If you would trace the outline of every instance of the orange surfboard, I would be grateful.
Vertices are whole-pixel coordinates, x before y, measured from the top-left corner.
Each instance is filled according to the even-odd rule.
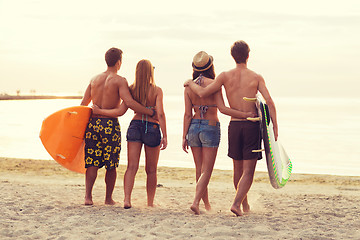
[[[71,107],[60,110],[52,114],[43,120],[42,126],[40,132],[40,138],[45,148],[52,158],[64,167],[72,171],[80,173],[85,173],[84,148],[84,136],[89,119],[91,115],[91,108],[84,106],[74,106],[76,107]]]

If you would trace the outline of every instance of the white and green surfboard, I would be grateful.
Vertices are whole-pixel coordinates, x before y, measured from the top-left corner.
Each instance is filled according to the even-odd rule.
[[[265,153],[268,171],[269,176],[270,180],[272,186],[276,189],[282,188],[286,184],[289,179],[291,175],[292,169],[292,164],[284,148],[279,141],[275,141],[274,133],[273,128],[273,124],[271,120],[269,112],[268,107],[259,94],[256,98],[244,98],[244,100],[251,101],[256,101],[256,106],[257,106],[260,124],[261,131]],[[258,149],[253,151],[259,151]]]

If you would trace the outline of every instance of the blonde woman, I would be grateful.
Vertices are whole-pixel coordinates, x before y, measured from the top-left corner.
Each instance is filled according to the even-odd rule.
[[[239,118],[254,117],[254,114],[250,112],[242,112],[225,106],[221,91],[219,91],[207,97],[201,98],[193,92],[190,88],[186,87],[184,93],[185,109],[183,127],[183,149],[186,153],[189,147],[191,147],[196,170],[196,193],[193,203],[190,208],[196,215],[200,214],[199,204],[201,199],[203,200],[206,210],[210,210],[211,207],[208,196],[208,184],[210,180],[214,165],[220,140],[220,123],[217,114],[218,108],[221,113]],[[213,82],[215,78],[215,74],[213,62],[213,58],[205,52],[201,51],[194,56],[192,64],[193,68],[193,81],[201,87],[205,87]]]
[[[167,148],[167,141],[166,120],[163,105],[163,93],[161,88],[155,85],[154,76],[154,68],[149,60],[140,60],[136,67],[135,81],[130,87],[130,91],[134,100],[146,107],[152,109],[156,109],[156,113],[151,116],[136,113],[130,123],[127,133],[128,162],[127,169],[124,176],[124,209],[132,208],[131,201],[131,196],[137,171],[138,171],[141,151],[143,146],[145,150],[145,168],[147,176],[147,181],[146,185],[147,193],[147,205],[153,207],[157,181],[157,167],[160,150]],[[110,110],[95,108],[94,111],[99,114],[110,116],[119,116],[125,113],[127,107],[123,102],[119,108]]]

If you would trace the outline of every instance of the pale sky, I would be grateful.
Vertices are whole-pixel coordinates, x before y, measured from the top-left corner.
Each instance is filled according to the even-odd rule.
[[[235,40],[245,40],[251,49],[248,67],[262,75],[273,95],[282,96],[358,96],[360,77],[359,65],[360,59],[360,0],[330,1],[321,0],[287,1],[242,1],[238,0],[228,1],[144,1],[22,0],[0,0],[0,93],[15,93],[16,89],[27,95],[33,88],[37,92],[54,93],[66,92],[71,93],[83,92],[92,76],[106,69],[104,54],[109,47],[117,47],[123,50],[123,64],[119,74],[127,78],[130,85],[133,81],[136,63],[142,59],[149,59],[155,67],[155,81],[164,91],[165,95],[182,95],[183,91],[182,83],[192,75],[191,63],[193,56],[199,51],[203,50],[214,56],[215,71],[218,74],[235,66],[230,54],[230,47]]]

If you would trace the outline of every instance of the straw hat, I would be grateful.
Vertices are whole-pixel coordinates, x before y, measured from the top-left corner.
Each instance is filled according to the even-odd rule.
[[[203,51],[201,51],[195,55],[193,59],[192,66],[194,70],[199,71],[205,71],[211,67],[213,63],[213,57],[209,55],[205,52]]]

